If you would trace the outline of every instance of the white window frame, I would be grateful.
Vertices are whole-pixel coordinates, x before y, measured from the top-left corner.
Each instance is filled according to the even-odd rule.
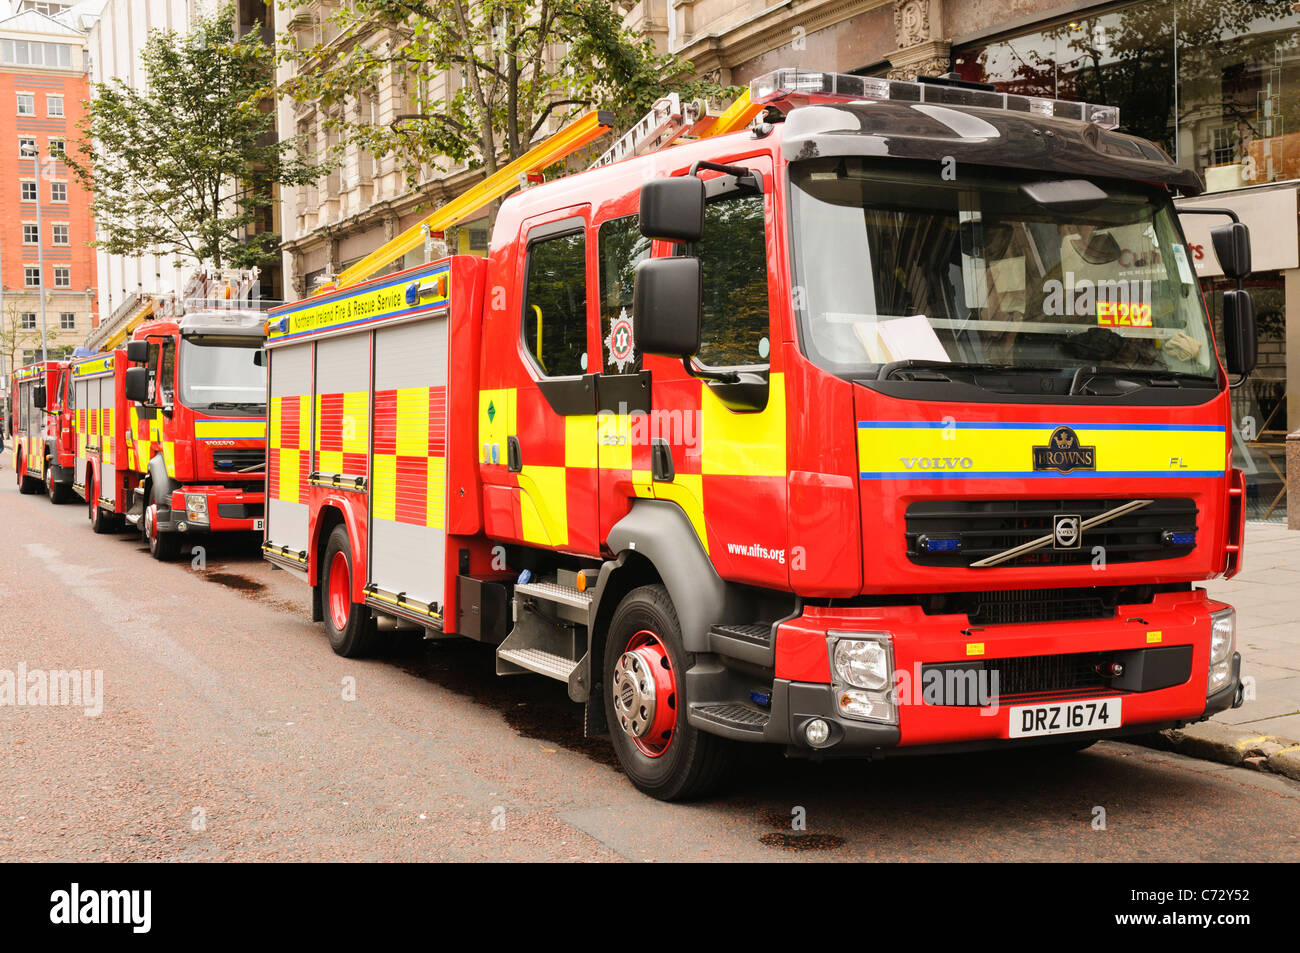
[[[47,117],[54,117],[61,118],[65,117],[65,102],[63,94],[46,94],[46,113]],[[53,108],[56,103],[58,111],[56,113]]]
[[[58,288],[71,288],[71,270],[70,266],[54,266],[53,287]],[[66,281],[60,281],[60,272],[66,273]]]
[[[24,288],[40,288],[42,284],[40,272],[40,266],[33,264],[24,264]],[[37,279],[35,283],[30,282],[30,272],[36,272]]]
[[[36,96],[34,92],[16,91],[17,107],[17,115],[25,117],[35,117],[36,113]],[[23,110],[24,100],[30,103],[30,108],[26,111]]]
[[[50,182],[51,188],[51,202],[65,204],[69,201],[67,188],[68,184],[66,180],[55,180]],[[60,186],[63,188],[63,197],[59,198],[55,196],[55,188]]]
[[[76,312],[60,312],[59,317],[60,331],[76,331]],[[65,322],[65,318],[71,320]]]
[[[40,236],[38,226],[33,222],[22,222],[22,244],[27,245],[35,246],[40,244]]]
[[[38,200],[39,196],[38,181],[31,179],[20,179],[20,201],[25,202],[34,202]],[[33,194],[29,199],[26,193],[29,185]]]
[[[35,312],[20,312],[20,330],[35,330],[37,325],[37,316]]]
[[[27,154],[24,150],[24,143],[30,143],[33,151],[35,151],[37,144],[36,138],[31,136],[20,136],[19,139],[18,153],[20,158],[26,161],[30,161],[33,157]]]
[[[56,222],[51,224],[51,245],[66,246],[70,245],[70,223]],[[59,238],[59,229],[63,229],[63,235],[62,239]]]

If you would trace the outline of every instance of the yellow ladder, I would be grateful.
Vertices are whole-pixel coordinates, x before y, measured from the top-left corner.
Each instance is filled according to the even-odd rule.
[[[365,280],[396,259],[421,246],[424,240],[424,228],[433,233],[441,232],[471,217],[491,202],[518,187],[521,178],[546,168],[585,146],[612,128],[613,118],[609,112],[593,110],[472,187],[340,273],[333,283],[333,288],[340,288]]]

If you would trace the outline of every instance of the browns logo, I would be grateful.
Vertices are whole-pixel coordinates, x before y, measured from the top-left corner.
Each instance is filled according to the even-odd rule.
[[[1033,446],[1032,451],[1032,465],[1035,470],[1052,470],[1062,473],[1067,473],[1077,470],[1096,470],[1096,450],[1094,446],[1081,446],[1077,434],[1068,426],[1056,427],[1051,435],[1046,446]]]

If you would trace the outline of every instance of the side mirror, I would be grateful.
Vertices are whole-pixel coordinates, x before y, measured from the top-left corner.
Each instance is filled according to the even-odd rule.
[[[1224,275],[1229,278],[1239,280],[1244,278],[1251,273],[1251,252],[1249,230],[1245,224],[1240,222],[1233,223],[1212,228],[1210,232],[1212,244]]]
[[[139,340],[133,340],[126,343],[126,355],[128,362],[135,364],[142,364],[147,362],[148,358],[148,345],[147,341]]]
[[[699,350],[701,340],[702,314],[702,273],[700,261],[695,257],[648,258],[638,264],[635,277],[633,311],[635,339],[643,353],[665,355],[688,359]]]
[[[253,359],[255,365],[261,367],[265,366],[265,350],[259,350],[255,352]]]
[[[47,393],[45,384],[38,384],[33,387],[32,399],[34,407],[38,409],[45,409],[47,405]]]
[[[126,398],[130,401],[144,403],[149,403],[149,370],[145,367],[131,367],[126,370],[124,387]]]
[[[1238,289],[1225,292],[1223,299],[1224,356],[1226,369],[1230,373],[1244,378],[1255,369],[1257,362],[1257,327],[1252,297],[1248,291]]]
[[[680,242],[697,242],[702,238],[704,228],[705,188],[703,180],[693,175],[653,179],[641,187],[639,209],[639,227],[644,236],[653,240]]]

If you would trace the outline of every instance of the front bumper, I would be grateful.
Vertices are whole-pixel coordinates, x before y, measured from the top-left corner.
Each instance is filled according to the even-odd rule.
[[[171,507],[170,512],[158,514],[158,530],[164,532],[204,533],[209,532],[262,532],[264,526],[265,494],[260,484],[254,484],[258,489],[248,490],[219,486],[186,486],[173,492],[170,499]],[[187,518],[186,494],[203,494],[207,500],[207,522]]]
[[[782,624],[777,637],[776,676],[763,740],[786,745],[791,754],[822,757],[914,754],[1041,745],[1147,733],[1205,719],[1236,704],[1240,686],[1240,655],[1234,652],[1228,684],[1206,698],[1211,612],[1224,606],[1194,591],[1158,594],[1151,604],[1119,607],[1113,619],[971,627],[965,616],[925,616],[919,607],[905,606],[855,609],[808,609],[801,617]],[[931,665],[986,666],[991,670],[1007,671],[1011,659],[1036,661],[1049,656],[1095,655],[1128,661],[1131,675],[1075,687],[995,695],[990,704],[933,703],[919,690],[919,678]],[[851,718],[840,713],[827,651],[827,632],[887,632],[893,637],[897,723],[883,724]],[[1011,738],[1011,707],[1093,699],[1120,698],[1122,720],[1119,727],[1021,738]],[[1190,671],[1177,684],[1141,690],[1160,681],[1135,682],[1133,663],[1152,649],[1185,660],[1190,652]],[[818,718],[830,726],[829,740],[815,748],[805,740],[805,725]]]

